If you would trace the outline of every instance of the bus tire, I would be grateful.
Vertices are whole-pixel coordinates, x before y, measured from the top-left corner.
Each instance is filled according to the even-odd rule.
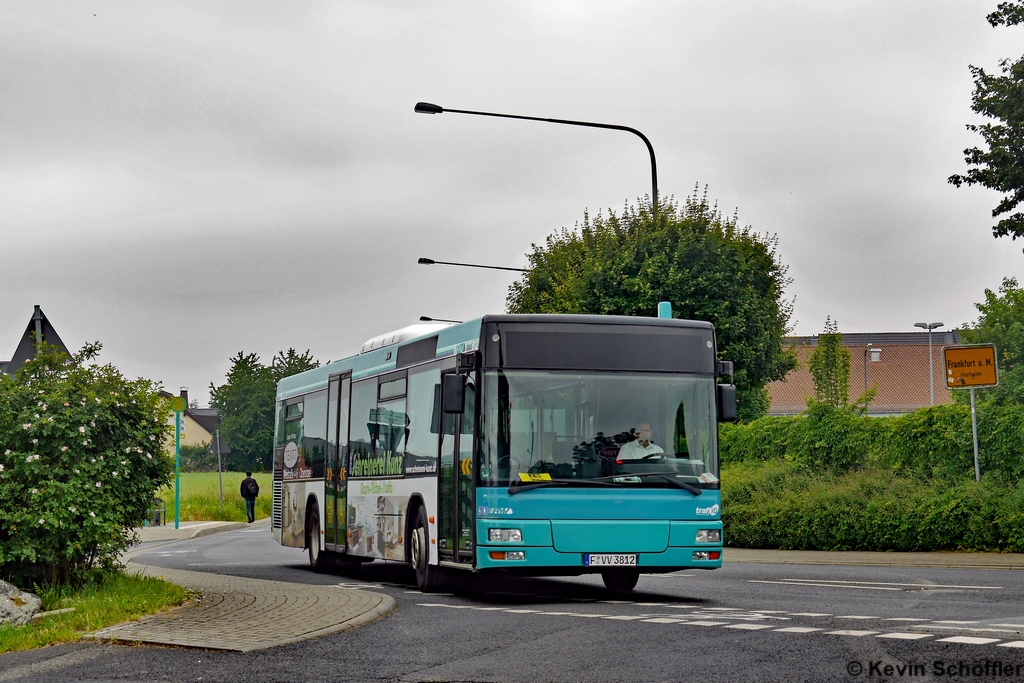
[[[430,537],[426,511],[421,505],[417,511],[410,540],[410,561],[415,572],[417,585],[420,590],[425,593],[435,592],[442,589],[444,582],[441,567],[429,565],[429,558]]]
[[[309,561],[311,566],[314,570],[322,570],[327,563],[326,553],[322,552],[320,548],[320,544],[321,528],[318,509],[314,506],[310,511],[308,523],[306,527],[308,532],[308,541],[307,545]]]
[[[611,570],[602,572],[602,578],[605,585],[608,590],[616,592],[625,592],[633,590],[638,583],[639,575],[639,571],[627,570]]]

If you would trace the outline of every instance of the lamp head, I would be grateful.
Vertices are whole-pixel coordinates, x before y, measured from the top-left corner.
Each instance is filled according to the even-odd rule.
[[[422,257],[418,259],[417,263],[423,265],[434,265],[435,261],[431,259]]]
[[[928,328],[928,324],[923,322],[919,322],[914,324],[915,327],[920,327],[918,328],[926,329]]]
[[[440,106],[435,104],[424,102],[417,102],[414,108],[414,113],[429,114],[439,114],[444,112],[444,109]]]

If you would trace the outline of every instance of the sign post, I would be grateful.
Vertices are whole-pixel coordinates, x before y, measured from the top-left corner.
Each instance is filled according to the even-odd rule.
[[[179,529],[180,488],[180,446],[181,424],[181,414],[187,407],[185,399],[179,395],[171,398],[170,405],[171,409],[175,414],[175,529]]]
[[[990,344],[948,347],[942,348],[946,377],[947,389],[970,389],[974,462],[976,481],[980,481],[981,475],[980,471],[975,388],[993,387],[998,385],[997,365],[995,345]]]

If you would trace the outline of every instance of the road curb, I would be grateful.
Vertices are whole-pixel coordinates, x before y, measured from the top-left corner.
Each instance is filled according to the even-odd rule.
[[[767,564],[790,565],[843,566],[898,567],[1018,571],[1024,570],[1024,554],[1014,553],[965,553],[850,551],[768,550],[740,548],[724,548],[723,561],[732,564]]]

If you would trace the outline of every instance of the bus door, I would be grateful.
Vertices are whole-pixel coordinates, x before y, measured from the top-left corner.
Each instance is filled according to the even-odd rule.
[[[439,555],[441,560],[472,566],[474,557],[473,521],[474,517],[473,457],[475,413],[475,387],[471,375],[466,381],[464,411],[460,414],[442,413],[442,426],[440,437],[440,466],[438,512],[439,532]]]
[[[327,466],[325,480],[324,523],[325,549],[331,551],[346,552],[346,501],[348,434],[351,377],[331,377],[329,384],[328,409],[328,431]]]

